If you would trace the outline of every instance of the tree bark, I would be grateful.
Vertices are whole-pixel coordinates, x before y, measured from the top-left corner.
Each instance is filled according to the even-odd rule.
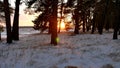
[[[115,28],[114,27],[113,39],[118,39],[117,31],[119,31]]]
[[[85,28],[86,21],[85,16],[85,11],[82,11],[82,15],[83,19],[82,17],[83,23],[83,31],[84,33],[86,29]]]
[[[16,5],[15,9],[14,18],[13,24],[12,35],[12,39],[17,41],[18,39],[19,41],[19,10],[20,0],[16,0],[15,7]]]
[[[51,34],[52,30],[52,22],[49,21],[49,32],[47,33]]]
[[[79,34],[79,8],[80,0],[77,0],[77,6],[74,12],[74,16],[75,24],[75,28],[74,32],[75,34]]]
[[[120,35],[120,28],[119,28],[119,35]],[[119,26],[120,27],[120,26]]]
[[[96,25],[96,13],[93,14],[92,25],[92,29],[91,33],[94,34],[96,26],[95,23]]]
[[[118,4],[120,4],[119,0],[116,0],[116,4],[115,17],[115,21],[114,25],[113,29],[114,27],[113,39],[118,39],[118,33],[120,26],[120,12],[119,14],[120,10],[120,5]]]
[[[6,25],[7,37],[7,43],[12,43],[12,39],[11,26],[10,13],[9,5],[8,0],[4,0],[4,9],[5,15]]]
[[[1,40],[1,31],[0,33],[0,42]]]
[[[75,28],[74,32],[75,34],[79,34],[79,21],[78,16],[75,15]]]
[[[58,0],[54,0],[53,3],[52,7],[53,9],[51,22],[53,25],[52,26],[51,33],[52,31],[51,36],[51,44],[57,45],[58,41],[57,38],[58,40],[57,27],[57,14],[58,4]]]

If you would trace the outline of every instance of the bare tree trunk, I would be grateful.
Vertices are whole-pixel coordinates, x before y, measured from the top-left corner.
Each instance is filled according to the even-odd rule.
[[[92,25],[92,29],[91,33],[93,34],[95,31],[96,25],[95,27],[96,19],[96,13],[93,14]]]
[[[85,16],[85,11],[82,11],[82,13],[83,19],[82,17],[83,25],[83,31],[84,33],[86,29],[85,28],[86,21]]]
[[[113,39],[118,39],[118,33],[120,26],[120,12],[119,14],[120,10],[120,5],[118,4],[120,4],[119,0],[116,0],[116,6],[115,15],[115,19],[114,28]]]
[[[53,25],[52,26],[51,33],[52,31],[51,36],[51,44],[57,45],[58,43],[57,38],[58,40],[57,27],[57,14],[58,4],[58,0],[54,0],[53,3],[52,7],[53,9],[52,16],[53,14],[52,20],[51,21]]]
[[[120,26],[120,14],[118,10],[117,9],[117,14],[115,18],[116,19],[114,24],[114,28],[113,39],[118,39],[118,34]]]
[[[119,36],[120,34],[120,25],[119,27]]]
[[[5,15],[6,25],[7,37],[7,43],[12,43],[12,37],[11,26],[10,13],[9,5],[8,0],[4,0],[4,7]]]
[[[79,34],[79,9],[78,11],[79,8],[80,0],[77,0],[77,7],[74,12],[74,16],[75,24],[75,28],[74,32],[75,34]]]
[[[75,28],[74,32],[75,34],[79,34],[79,21],[78,16],[74,15],[76,16],[75,19]]]
[[[114,28],[113,39],[118,39],[117,30],[118,32],[117,28]]]
[[[0,33],[0,42],[1,40],[1,31]]]
[[[16,0],[15,7],[16,5],[14,16],[13,26],[12,33],[12,39],[17,41],[18,39],[19,41],[19,10],[20,0]]]
[[[49,32],[47,33],[51,34],[52,30],[52,22],[49,22]]]

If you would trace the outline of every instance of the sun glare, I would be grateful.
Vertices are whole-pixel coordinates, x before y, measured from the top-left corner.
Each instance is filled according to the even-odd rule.
[[[65,29],[65,23],[63,22],[62,21],[60,25],[61,29]]]
[[[61,24],[59,20],[58,24],[58,28],[59,30],[59,26],[61,30],[64,30],[65,28],[65,24],[63,20],[62,19]]]

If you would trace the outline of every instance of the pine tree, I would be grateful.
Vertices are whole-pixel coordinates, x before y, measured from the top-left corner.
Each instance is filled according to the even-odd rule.
[[[52,13],[53,17],[51,18],[51,22],[53,26],[52,25],[51,34],[51,44],[57,45],[58,43],[57,38],[58,40],[57,27],[57,14],[58,4],[58,0],[54,0],[53,3],[52,7],[53,11]]]
[[[6,25],[7,37],[7,43],[12,43],[12,38],[11,25],[10,14],[10,10],[8,0],[4,0],[4,9],[5,15]]]
[[[15,40],[19,40],[19,10],[20,0],[16,0],[15,7],[16,5],[15,9],[14,18],[13,24],[12,35],[12,39]]]

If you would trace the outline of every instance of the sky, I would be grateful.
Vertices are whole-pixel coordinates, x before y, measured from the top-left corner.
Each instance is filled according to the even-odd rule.
[[[24,10],[26,6],[24,5],[26,4],[21,4],[20,7],[20,11],[19,15],[20,13],[19,22],[19,26],[33,26],[34,24],[33,25],[32,20],[34,20],[36,16],[37,15],[29,15],[24,13]],[[14,6],[16,5],[14,5],[15,1],[16,0],[9,0],[11,4],[12,7],[15,8]],[[11,20],[13,23],[13,19],[14,15],[11,15]]]
[[[37,17],[35,16],[38,16],[38,14],[32,15],[25,14],[24,12],[25,6],[26,8],[25,4],[21,4],[20,7],[20,11],[19,15],[20,13],[19,20],[19,26],[33,26],[34,24],[33,25],[32,20],[33,20]],[[15,0],[9,0],[9,2],[10,2],[12,7],[15,8]],[[11,18],[11,22],[13,22],[13,19],[14,15],[12,15]],[[67,0],[64,0],[64,2],[67,2]]]

